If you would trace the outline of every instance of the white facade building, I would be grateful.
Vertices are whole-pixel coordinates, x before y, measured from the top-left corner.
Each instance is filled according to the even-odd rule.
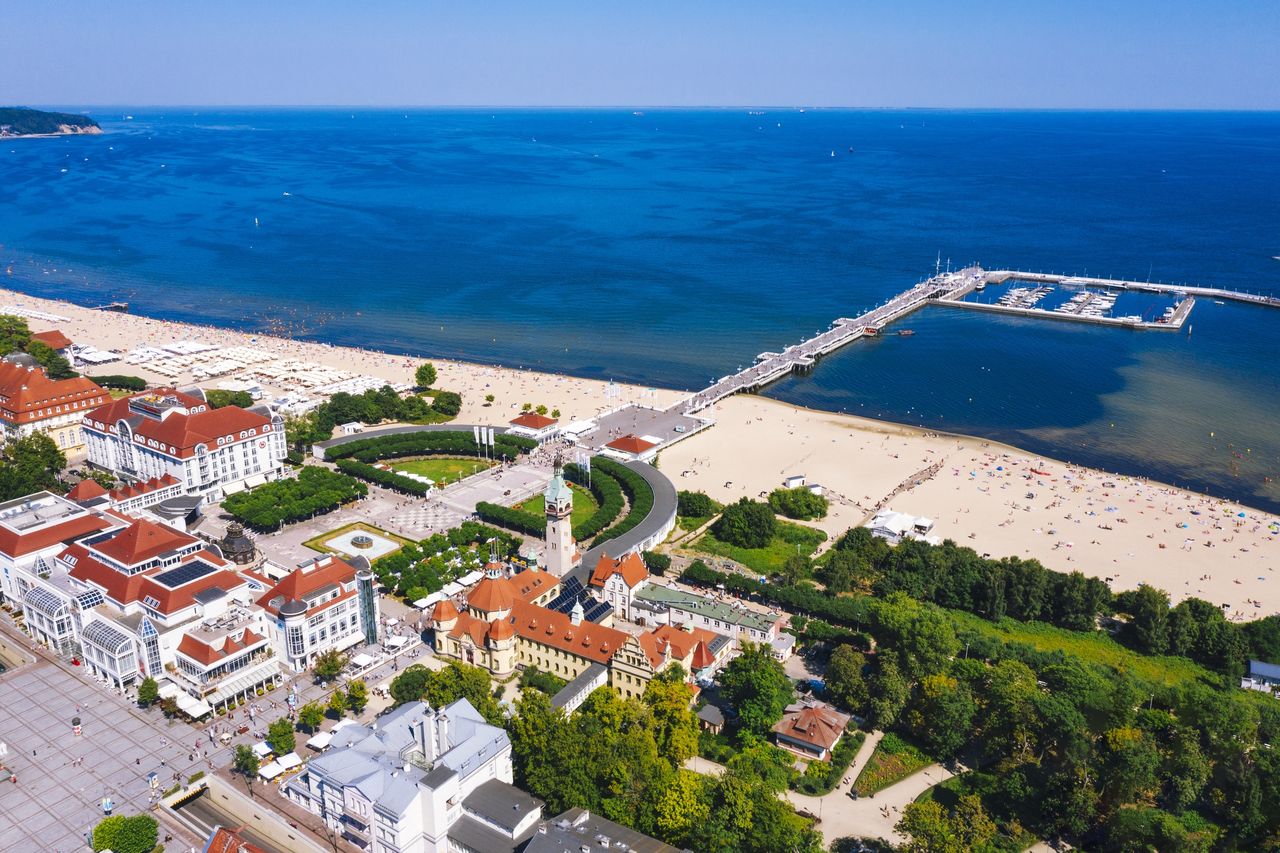
[[[358,569],[332,555],[322,555],[304,563],[277,581],[258,598],[258,604],[270,618],[269,635],[280,659],[296,671],[303,671],[314,663],[316,656],[328,650],[342,651],[357,645],[374,644],[378,641],[379,606],[372,572],[366,568]]]
[[[286,448],[283,418],[260,406],[248,411],[234,405],[212,410],[201,396],[166,388],[117,400],[88,412],[82,421],[90,463],[129,481],[143,481],[170,476],[182,483],[185,494],[198,494],[217,500],[229,493],[278,478],[283,471]]]
[[[436,711],[422,702],[408,703],[388,713],[371,726],[348,725],[334,731],[327,751],[310,761],[304,771],[284,785],[285,796],[319,816],[345,840],[370,853],[451,853],[458,850],[514,848],[517,839],[529,835],[541,817],[541,803],[512,787],[511,742],[503,729],[488,724],[466,699],[462,699]],[[504,809],[492,808],[502,802]]]

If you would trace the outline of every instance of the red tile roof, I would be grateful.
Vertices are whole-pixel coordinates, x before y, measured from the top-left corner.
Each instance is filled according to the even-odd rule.
[[[157,490],[180,484],[180,481],[167,472],[162,477],[152,478],[144,482],[130,483],[120,486],[110,492],[111,500],[117,502],[142,495]]]
[[[0,522],[0,552],[10,557],[18,557],[60,544],[66,544],[94,533],[108,529],[119,524],[117,520],[89,513],[84,513],[48,527],[27,532],[18,532]]]
[[[638,554],[632,552],[619,559],[615,560],[602,553],[588,585],[596,587],[603,587],[606,581],[614,574],[621,574],[628,587],[633,589],[649,577],[647,569]]]
[[[516,597],[523,601],[531,601],[553,589],[560,583],[559,578],[547,572],[531,568],[517,574],[511,579]]]
[[[41,342],[55,350],[62,350],[71,346],[72,342],[64,333],[59,330],[55,329],[42,332],[32,333],[31,339]]]
[[[540,430],[558,423],[557,419],[534,413],[525,413],[510,420],[510,424],[533,430]]]
[[[574,626],[569,616],[546,608],[518,601],[513,606],[511,620],[517,635],[531,642],[543,644],[577,656],[601,663],[607,663],[630,636],[625,632],[586,621]]]
[[[773,728],[774,732],[796,741],[807,743],[825,750],[831,749],[844,733],[851,718],[826,704],[805,705],[797,710],[787,712]]]
[[[92,408],[108,401],[111,397],[91,379],[82,376],[69,379],[51,380],[42,367],[30,367],[0,360],[0,419],[16,424],[30,423],[73,413],[85,414]]]
[[[438,602],[435,606],[432,613],[432,619],[435,621],[447,621],[458,618],[459,612],[451,599],[447,598]]]
[[[133,523],[112,537],[94,545],[94,550],[123,565],[130,566],[153,558],[169,551],[189,546],[198,540],[169,526],[144,519],[135,519]]]
[[[714,662],[714,658],[705,663],[698,663],[698,649],[702,648],[709,657],[709,645],[718,636],[714,632],[700,628],[689,630],[669,625],[664,625],[650,631],[639,634],[637,638],[655,668],[660,665],[665,652],[673,659],[690,665],[695,669],[700,669]]]
[[[186,414],[179,410],[159,420],[130,412],[129,400],[144,396],[174,397],[186,409],[199,409],[208,405],[199,398],[179,392],[172,388],[161,388],[113,401],[85,414],[85,427],[100,433],[112,432],[120,419],[129,420],[135,435],[158,442],[161,450],[182,459],[194,455],[196,446],[202,444],[216,450],[218,437],[229,438],[232,443],[257,439],[271,428],[270,418],[233,405]],[[253,434],[241,440],[240,433],[251,430]]]
[[[607,444],[606,447],[628,453],[638,455],[643,453],[652,448],[658,446],[655,443],[644,440],[632,434],[621,437]]]
[[[202,853],[267,853],[266,850],[240,838],[236,831],[220,827],[209,837]]]
[[[158,602],[156,610],[167,615],[194,605],[196,595],[207,590],[218,588],[230,593],[246,585],[246,581],[234,572],[224,569],[209,574],[199,579],[171,589],[153,580],[152,576],[173,567],[150,570],[142,575],[142,582],[138,591],[141,596],[150,596]],[[199,552],[199,556],[206,562],[219,567],[223,565],[214,555],[208,552]],[[183,564],[189,563],[195,556],[183,560]]]
[[[295,569],[283,578],[258,599],[258,604],[273,615],[279,615],[279,605],[292,600],[301,601],[318,590],[329,585],[348,585],[354,581],[356,569],[338,557],[326,554]],[[282,597],[282,601],[275,605],[269,603],[278,597]],[[345,600],[348,596],[344,594],[338,598]]]
[[[489,613],[510,610],[514,602],[518,600],[516,592],[516,586],[509,579],[501,577],[496,578],[486,577],[477,584],[467,597],[467,602],[469,606],[483,612]]]
[[[227,636],[208,641],[189,633],[184,634],[177,648],[179,653],[208,667],[223,659],[236,654],[262,642],[265,638],[246,628],[240,640]]]
[[[108,490],[92,479],[84,479],[75,485],[67,494],[68,499],[78,502],[91,500],[108,494]]]

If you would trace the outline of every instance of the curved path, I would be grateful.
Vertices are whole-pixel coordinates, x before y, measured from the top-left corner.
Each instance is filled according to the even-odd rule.
[[[638,525],[622,535],[590,549],[584,554],[581,562],[570,574],[578,577],[585,586],[601,555],[607,553],[614,557],[630,551],[650,549],[667,536],[675,524],[677,500],[675,485],[656,468],[648,463],[633,461],[624,464],[645,479],[653,491],[654,501],[652,509]]]

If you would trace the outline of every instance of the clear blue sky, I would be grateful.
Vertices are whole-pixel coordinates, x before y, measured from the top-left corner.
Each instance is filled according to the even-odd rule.
[[[897,0],[822,2],[544,0],[439,3],[428,0],[149,0],[1,0],[0,104],[472,105],[752,105],[1280,109],[1280,0]]]

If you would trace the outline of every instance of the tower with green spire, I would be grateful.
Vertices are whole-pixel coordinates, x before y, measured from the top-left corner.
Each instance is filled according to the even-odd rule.
[[[562,577],[572,568],[576,549],[572,534],[571,516],[573,503],[572,492],[563,475],[562,460],[557,456],[554,463],[553,476],[544,495],[545,512],[547,521],[546,534],[546,544],[543,569],[558,577]]]

